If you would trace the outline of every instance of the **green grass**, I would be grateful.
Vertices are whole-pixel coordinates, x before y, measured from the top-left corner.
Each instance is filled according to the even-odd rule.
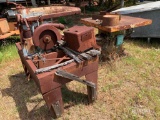
[[[4,64],[3,63],[11,61],[16,59],[17,58],[18,58],[17,50],[15,44],[10,44],[2,46],[0,48],[0,64]]]
[[[98,99],[92,104],[88,106],[87,101],[86,90],[86,86],[83,85],[74,81],[66,85],[67,87],[62,88],[63,99],[65,108],[64,113],[58,120],[69,120],[73,119],[80,120],[92,119],[94,120],[98,119],[105,120],[119,119],[126,120],[160,120],[160,43],[155,41],[150,44],[145,41],[136,39],[134,40],[128,40],[124,42],[124,46],[129,55],[121,58],[115,62],[109,63],[99,63],[98,80]],[[38,120],[40,119],[45,120],[50,120],[48,109],[45,104],[41,95],[38,91],[36,85],[33,81],[27,82],[24,75],[22,66],[18,56],[16,48],[14,43],[10,43],[0,47],[1,57],[1,62],[0,66],[7,66],[5,67],[0,67],[0,102],[0,118],[4,118],[7,120],[27,119]]]
[[[19,37],[17,36],[12,36],[2,41],[0,41],[0,66],[4,63],[14,60],[19,57],[18,56],[17,50],[15,44],[15,43],[19,41]]]

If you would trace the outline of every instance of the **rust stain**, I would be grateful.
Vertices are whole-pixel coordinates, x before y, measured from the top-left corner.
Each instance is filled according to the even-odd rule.
[[[81,19],[81,21],[83,24],[95,27],[101,30],[103,30],[107,32],[117,32],[117,31],[129,29],[142,26],[148,25],[152,23],[152,20],[148,19],[139,18],[127,16],[121,15],[121,19],[118,25],[112,26],[104,26],[99,23],[100,22],[95,22],[97,21],[91,18],[85,18]]]

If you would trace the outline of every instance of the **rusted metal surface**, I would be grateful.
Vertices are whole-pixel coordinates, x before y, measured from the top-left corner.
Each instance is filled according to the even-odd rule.
[[[100,53],[99,48],[96,42],[93,29],[92,27],[81,26],[77,26],[70,28],[64,32],[64,38],[60,33],[59,29],[63,30],[65,25],[54,23],[46,23],[42,20],[39,15],[31,16],[33,8],[28,11],[28,18],[20,16],[25,14],[24,13],[19,16],[18,20],[20,32],[21,42],[17,43],[16,44],[18,51],[25,73],[28,78],[32,77],[36,83],[39,88],[42,95],[51,113],[54,118],[60,117],[64,111],[61,90],[62,85],[66,84],[74,79],[77,81],[87,85],[88,97],[89,103],[92,103],[97,97],[97,90],[98,68],[98,62],[99,58],[98,56]],[[61,15],[61,13],[64,9],[60,12],[56,12],[55,8],[54,11],[59,16],[71,14],[73,14],[77,11],[66,11]],[[55,16],[50,14],[51,10],[50,12],[48,8],[47,9],[49,13],[45,10],[46,13],[42,15],[44,19]],[[78,77],[86,76],[86,80],[82,80]],[[42,10],[40,9],[36,9],[37,11]],[[22,9],[21,12],[25,12]],[[40,18],[37,20],[37,16]]]
[[[134,17],[127,16],[121,15],[121,19],[118,25],[114,26],[102,26],[101,24],[101,20],[94,20],[91,18],[85,18],[81,19],[81,22],[86,25],[95,27],[101,30],[108,32],[117,32],[117,31],[129,29],[137,27],[144,26],[148,25],[152,23],[152,20],[148,19],[146,19]]]
[[[116,14],[114,15],[104,15],[102,21],[103,19],[102,26],[115,26],[119,24],[120,20],[120,15]]]
[[[63,30],[65,25],[55,23],[51,23],[43,20],[50,18],[80,13],[80,9],[73,7],[67,7],[55,6],[53,7],[49,7],[26,9],[18,9],[19,14],[17,16],[17,21],[19,25],[20,32],[21,42],[16,44],[18,51],[25,73],[28,78],[32,77],[36,83],[39,88],[46,103],[54,118],[60,117],[64,110],[63,105],[61,90],[61,86],[74,79],[86,85],[87,85],[88,97],[89,102],[92,103],[97,97],[98,60],[100,52],[101,51],[95,50],[99,48],[95,41],[94,30],[92,27],[81,26],[77,26],[70,28],[64,32],[64,37],[61,35],[59,30]],[[87,80],[82,80],[78,78],[82,76],[86,76]],[[94,78],[91,77],[94,76]]]
[[[61,6],[52,6],[48,7],[42,7],[34,8],[18,9],[18,11],[17,20],[23,22],[24,22],[24,19],[27,19],[27,21],[35,21],[40,20],[40,21],[51,18],[55,18],[63,16],[78,14],[81,12],[80,8],[75,7]]]
[[[72,49],[76,51],[78,51],[82,52],[88,49],[89,48],[98,48],[98,47],[95,40],[94,32],[94,28],[90,27],[83,26],[79,27],[81,26],[75,26],[69,29],[64,32],[64,41],[65,41],[68,43],[65,45]]]
[[[61,40],[62,36],[61,35],[56,27],[61,28],[65,28],[62,26],[65,26],[61,24],[47,23],[48,24],[43,24],[41,25],[37,28],[35,30],[33,34],[33,39],[35,46],[37,46],[44,50],[48,50],[52,48],[57,42],[57,40]]]
[[[21,39],[21,43],[24,43],[25,41],[26,36],[31,36],[28,34],[32,33],[33,35],[33,41],[35,45],[36,46],[43,50],[47,50],[52,48],[55,45],[56,41],[61,39],[61,36],[58,30],[59,28],[60,30],[64,29],[64,25],[55,23],[48,23],[50,22],[45,19],[51,18],[55,18],[57,17],[71,15],[80,13],[80,9],[75,7],[59,6],[50,6],[52,7],[47,7],[31,8],[21,9],[17,9],[18,12],[17,17],[17,21],[20,26],[19,27]],[[24,50],[27,52],[29,52],[29,50]],[[29,46],[28,48],[30,48]]]
[[[99,32],[98,36],[97,37],[97,42],[101,47],[102,51],[101,58],[102,61],[111,60],[115,60],[121,56],[126,55],[126,54],[123,47],[123,40],[126,32],[125,30],[131,29],[137,27],[144,26],[148,25],[152,23],[152,20],[148,19],[144,19],[135,17],[126,16],[115,14],[112,13],[112,14],[105,12],[100,12],[100,14],[98,15],[93,15],[92,18],[85,18],[81,19],[81,22],[86,25],[91,26],[98,28]],[[101,40],[98,40],[99,39]]]
[[[27,8],[21,5],[22,4],[17,4],[15,0],[15,2],[10,2],[7,0],[6,1],[7,4],[11,4],[15,5],[16,9],[22,9]]]
[[[106,15],[114,15],[112,16],[118,15],[118,16],[120,15],[116,13],[112,13],[104,11],[100,11],[100,13],[98,14],[93,14],[92,17],[93,20],[100,19],[98,20],[103,20],[103,17]]]
[[[17,43],[18,52],[21,58],[24,68],[27,69],[27,70],[31,76],[36,82],[39,87],[40,90],[48,107],[52,113],[53,117],[58,117],[61,115],[57,115],[63,113],[63,104],[61,92],[61,86],[66,83],[71,81],[73,79],[69,79],[65,78],[55,75],[55,73],[57,70],[58,69],[54,69],[47,72],[43,72],[38,74],[35,74],[35,72],[38,68],[39,70],[39,64],[41,64],[40,68],[43,68],[57,63],[59,61],[57,60],[49,61],[48,63],[47,59],[59,58],[57,57],[60,56],[64,55],[65,57],[65,54],[60,51],[58,52],[52,52],[48,54],[44,55],[44,57],[47,56],[46,58],[46,62],[34,60],[30,60],[25,58],[23,54],[22,49],[20,43]],[[96,88],[97,86],[97,81],[98,61],[98,57],[94,56],[91,61],[82,61],[80,65],[75,62],[74,61],[67,65],[59,67],[59,69],[61,69],[78,76],[78,77],[85,76],[86,76],[88,82],[89,81],[90,81],[95,84]],[[92,87],[88,86],[88,97],[90,102],[93,102],[96,98],[96,89],[93,97],[93,93]],[[52,106],[58,102],[59,104],[59,108],[56,109],[61,112],[56,113],[56,110]],[[67,61],[62,57],[63,61]],[[94,78],[92,77],[95,76]]]

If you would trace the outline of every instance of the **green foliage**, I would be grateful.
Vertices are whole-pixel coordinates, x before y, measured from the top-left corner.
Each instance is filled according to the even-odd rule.
[[[138,0],[127,0],[124,5],[126,8],[126,6],[130,6],[135,5]]]
[[[16,58],[18,58],[18,56],[15,44],[8,44],[4,46],[0,46],[0,63],[1,63],[13,60]]]
[[[63,24],[67,24],[68,23],[65,17],[59,17],[58,19],[58,23],[59,22]]]
[[[19,36],[10,36],[10,37],[4,40],[0,41],[0,64],[3,63],[13,60],[16,58],[18,58],[17,50],[15,44],[17,42],[21,39],[20,38]]]
[[[104,11],[110,8],[119,4],[120,2],[120,0],[115,0],[115,2],[108,1],[102,2],[103,3],[99,6],[100,5],[96,6],[92,5],[90,6],[86,6],[85,9],[87,13],[90,12],[95,12]],[[124,6],[126,7],[136,5],[134,4],[138,1],[136,0],[128,0],[124,2]],[[116,8],[116,9],[120,8],[120,6]],[[99,2],[101,3],[100,0]],[[82,10],[83,12],[83,7]]]
[[[98,12],[101,8],[102,10],[102,7],[94,6],[89,6],[91,7],[87,6],[85,8],[87,13],[88,12]]]

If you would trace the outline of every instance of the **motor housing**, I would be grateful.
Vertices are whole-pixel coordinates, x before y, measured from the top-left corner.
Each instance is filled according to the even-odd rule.
[[[83,52],[91,48],[98,48],[98,44],[97,46],[95,37],[94,33],[94,29],[93,27],[81,26],[75,26],[68,29],[69,30],[64,31],[64,41],[66,41],[66,46],[72,49],[73,50],[80,52]]]

